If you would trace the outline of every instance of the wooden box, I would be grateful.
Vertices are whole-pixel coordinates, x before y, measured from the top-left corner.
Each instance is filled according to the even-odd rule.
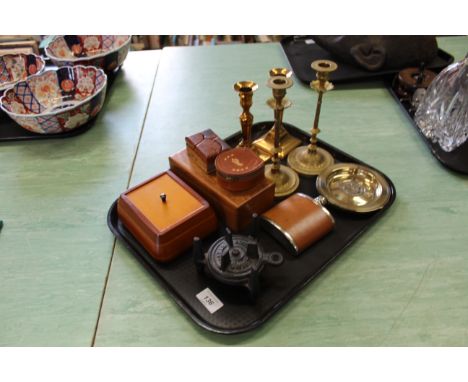
[[[185,138],[187,150],[189,154],[203,170],[208,173],[213,173],[216,171],[215,166],[215,158],[222,152],[230,148],[230,146],[211,130],[209,129]]]
[[[253,213],[261,214],[267,210],[273,205],[274,197],[274,184],[266,178],[261,179],[256,185],[247,191],[237,192],[233,192],[225,189],[220,186],[215,175],[210,175],[204,172],[189,156],[185,149],[169,157],[170,166],[171,170],[179,176],[209,201],[223,219],[228,227],[234,232],[238,232],[249,224]]]
[[[118,201],[117,208],[119,218],[124,225],[147,251],[158,261],[166,262],[171,260],[192,246],[193,236],[205,237],[217,229],[217,219],[214,211],[206,201],[171,171],[166,171],[130,189],[121,195]]]
[[[232,149],[224,151],[217,156],[215,161],[216,173],[219,184],[225,189],[236,192],[249,190],[264,178],[264,162],[256,155],[254,151],[249,148],[241,147],[237,147]]]

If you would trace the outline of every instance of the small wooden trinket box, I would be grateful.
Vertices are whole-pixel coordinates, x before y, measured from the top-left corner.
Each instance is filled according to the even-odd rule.
[[[274,197],[274,183],[263,177],[251,188],[245,191],[239,192],[234,192],[227,190],[220,186],[215,175],[208,174],[195,164],[185,149],[169,157],[170,166],[171,170],[179,176],[204,197],[217,211],[223,218],[227,226],[234,232],[238,232],[249,224],[253,213],[261,214],[267,210],[273,205]]]
[[[226,151],[225,151],[218,155],[215,161],[216,173],[219,184],[226,189],[235,192],[247,190],[251,188],[262,179],[264,178],[264,162],[251,149],[242,147],[237,147]]]
[[[171,171],[166,171],[130,189],[121,195],[118,201],[117,208],[119,218],[125,226],[131,233],[156,260],[163,262],[168,262],[192,246],[193,236],[205,237],[217,229],[217,219],[214,211],[206,201]]]
[[[187,150],[189,154],[200,167],[207,173],[215,173],[215,158],[223,151],[231,147],[210,129],[198,133],[185,138]]]

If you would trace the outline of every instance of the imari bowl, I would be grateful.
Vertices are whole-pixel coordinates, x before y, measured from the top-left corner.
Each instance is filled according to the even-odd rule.
[[[0,56],[0,96],[4,90],[14,85],[18,82],[24,80],[30,76],[41,73],[44,69],[45,65],[44,61],[41,57],[34,54],[9,54]]]
[[[35,133],[48,134],[65,132],[79,127],[98,114],[102,107],[106,95],[107,77],[103,70],[94,67],[76,66],[72,67],[64,67],[54,70],[46,71],[39,75],[31,77],[18,83],[14,87],[7,89],[0,99],[0,108],[6,112],[12,119],[24,128]]]
[[[131,35],[64,35],[62,36],[56,36],[48,45],[45,49],[45,53],[52,61],[57,66],[65,66],[84,65],[95,66],[101,68],[107,73],[111,72],[122,65],[129,51],[131,39]]]

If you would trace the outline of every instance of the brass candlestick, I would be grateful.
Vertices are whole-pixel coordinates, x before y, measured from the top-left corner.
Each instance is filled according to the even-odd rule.
[[[292,169],[280,164],[280,160],[279,153],[281,149],[280,146],[280,126],[282,126],[282,122],[284,109],[284,100],[286,93],[286,89],[292,86],[293,83],[291,79],[284,76],[274,76],[269,79],[267,86],[272,89],[274,102],[275,103],[267,102],[274,110],[274,115],[275,119],[274,126],[274,147],[272,160],[272,164],[265,166],[265,177],[271,180],[275,183],[275,197],[279,197],[286,196],[293,193],[299,185],[299,177]]]
[[[311,137],[309,146],[302,146],[297,148],[289,154],[288,159],[289,166],[301,174],[310,176],[318,174],[335,162],[332,155],[324,149],[317,147],[317,136],[320,131],[318,126],[320,115],[323,94],[333,89],[333,84],[328,81],[329,74],[337,69],[337,64],[332,61],[326,60],[318,60],[313,62],[311,66],[316,72],[317,80],[311,82],[310,86],[318,92],[318,97],[313,127],[311,131]]]
[[[274,125],[268,132],[254,142],[253,145],[256,152],[262,160],[267,161],[273,156],[275,148],[275,130]],[[281,123],[279,135],[280,149],[278,154],[281,159],[285,158],[291,150],[300,145],[300,140],[289,134]],[[290,78],[292,74],[292,71],[286,68],[274,68],[269,71],[270,78],[279,76],[280,77]],[[283,109],[290,107],[292,103],[287,98],[283,98]],[[275,100],[276,99],[272,98],[267,101],[270,107],[274,108]]]
[[[239,81],[234,84],[234,89],[238,92],[240,100],[240,104],[243,110],[240,116],[240,120],[242,133],[242,139],[238,146],[246,147],[250,148],[252,145],[252,132],[253,116],[250,112],[250,108],[252,105],[253,92],[257,90],[258,86],[255,82],[251,81]]]

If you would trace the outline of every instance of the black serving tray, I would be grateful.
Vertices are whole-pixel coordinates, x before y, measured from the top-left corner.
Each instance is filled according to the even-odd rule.
[[[118,218],[116,202],[111,206],[108,215],[108,225],[114,234],[146,268],[182,309],[195,323],[210,331],[225,334],[233,334],[245,332],[257,328],[288,302],[373,224],[377,221],[392,204],[396,196],[395,187],[389,178],[383,175],[391,187],[391,196],[384,208],[375,212],[364,214],[350,213],[328,206],[335,219],[336,225],[333,231],[298,256],[291,255],[277,242],[263,231],[259,236],[260,242],[266,251],[279,251],[284,255],[285,261],[281,266],[276,267],[266,266],[260,277],[260,291],[255,302],[250,300],[244,291],[223,286],[196,271],[191,250],[167,264],[156,262],[124,227]],[[195,296],[207,287],[223,302],[224,306],[211,315]],[[336,161],[364,163],[334,147],[319,140],[319,145],[332,153]],[[316,197],[315,177],[301,178],[298,191]],[[273,122],[262,122],[253,125],[254,138],[258,137],[272,127]],[[310,136],[289,124],[284,124],[288,131],[306,144]],[[223,228],[220,223],[219,232],[202,241],[206,249],[211,243],[220,236]],[[225,139],[231,145],[237,144],[241,137],[239,133]]]
[[[326,59],[338,62],[338,69],[330,74],[330,80],[335,83],[344,82],[373,79],[395,73],[399,71],[398,69],[371,72],[349,64],[340,62],[330,53],[315,43],[311,36],[289,36],[281,40],[281,44],[294,73],[301,81],[307,84],[316,79],[315,74],[310,66],[312,61],[320,59]],[[437,71],[442,69],[453,62],[454,57],[439,48],[437,57],[425,67]]]
[[[50,134],[40,134],[29,131],[23,128],[7,115],[4,111],[0,109],[0,142],[22,141],[29,140],[36,140],[70,138],[81,134],[87,131],[94,126],[96,118],[93,118],[86,123],[72,130],[66,132]],[[107,92],[104,104],[105,105],[107,101],[107,95],[118,74],[120,71],[120,67],[113,72],[107,75]]]
[[[456,172],[464,174],[468,174],[468,141],[458,147],[450,152],[444,151],[438,144],[433,142],[424,135],[415,122],[413,113],[410,108],[410,103],[400,99],[394,90],[393,85],[393,77],[389,76],[385,81],[388,90],[399,105],[414,127],[418,132],[434,157],[445,167]]]

